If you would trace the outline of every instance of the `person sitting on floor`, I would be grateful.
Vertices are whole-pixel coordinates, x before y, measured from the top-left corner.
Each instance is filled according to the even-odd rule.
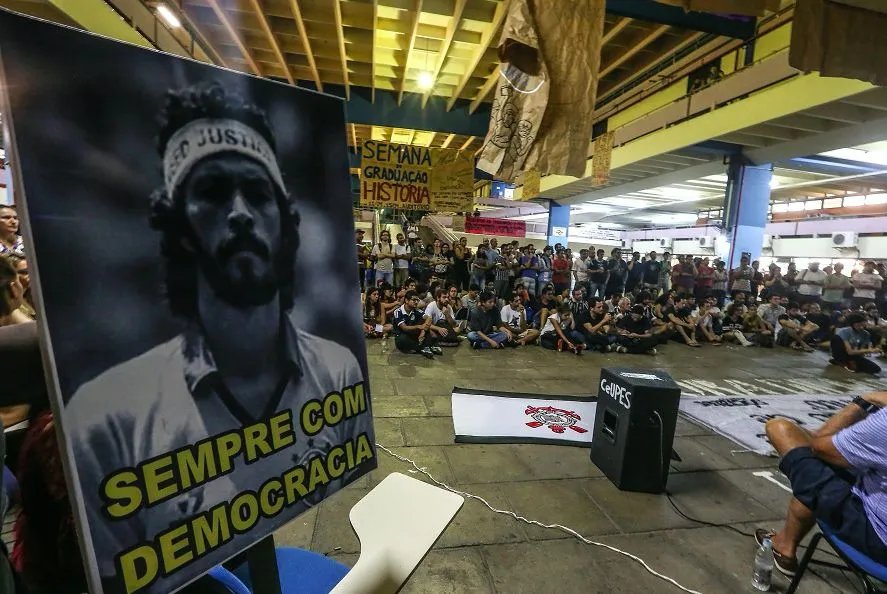
[[[440,346],[459,346],[458,325],[449,302],[450,297],[448,291],[442,288],[436,288],[433,301],[425,307],[425,317],[430,320],[429,329],[433,337]]]
[[[866,357],[867,354],[881,354],[880,349],[873,347],[869,332],[865,329],[866,323],[865,317],[861,314],[854,313],[846,317],[847,326],[837,329],[830,342],[830,347],[832,358],[829,363],[840,366],[851,372],[860,372],[874,374],[878,374],[881,370],[880,366]]]
[[[556,312],[549,315],[541,332],[540,344],[545,348],[561,352],[567,350],[579,356],[585,347],[583,335],[575,327],[570,307],[566,303],[557,307]]]
[[[469,330],[467,338],[474,349],[498,349],[507,346],[518,346],[514,341],[512,332],[502,323],[499,313],[495,308],[495,300],[492,294],[485,292],[481,292],[476,305],[469,314],[468,326]]]
[[[654,334],[650,320],[644,314],[644,307],[640,305],[634,305],[629,314],[622,317],[617,324],[617,352],[635,354],[658,354],[655,347],[659,340]]]
[[[429,329],[430,325],[430,319],[426,317],[423,311],[418,308],[419,298],[415,291],[410,290],[404,296],[404,304],[394,312],[394,318],[393,323],[395,335],[395,345],[400,352],[412,354],[421,354],[429,359],[433,359],[434,355],[442,355],[442,350],[435,345],[436,340]]]
[[[829,526],[837,538],[881,564],[887,565],[887,516],[883,513],[887,506],[887,438],[887,392],[872,392],[859,397],[833,416],[818,430],[811,433],[789,420],[780,418],[769,420],[765,426],[767,437],[782,459],[779,468],[790,480],[793,494],[784,526],[777,532],[764,529],[757,529],[754,536],[759,544],[766,538],[771,539],[776,569],[791,577],[797,570],[797,549],[804,536],[820,521]]]
[[[538,338],[541,333],[537,330],[528,326],[526,318],[526,309],[522,304],[519,295],[512,295],[510,302],[500,309],[500,318],[503,324],[507,326],[511,332],[519,346],[524,346],[534,343]]]
[[[786,313],[779,315],[776,332],[776,344],[785,347],[789,347],[811,353],[814,349],[807,344],[807,337],[819,328],[816,325],[808,322],[805,316],[801,312],[798,303],[790,303],[786,309]]]
[[[589,297],[590,309],[586,309],[586,314],[581,318],[573,312],[577,327],[583,335],[585,344],[588,349],[595,349],[603,353],[611,352],[615,336],[609,331],[614,323],[613,317],[607,311],[604,301],[595,297]]]

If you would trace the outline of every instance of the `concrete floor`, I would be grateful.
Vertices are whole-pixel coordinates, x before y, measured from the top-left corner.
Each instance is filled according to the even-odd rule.
[[[654,367],[668,371],[675,379],[754,381],[827,378],[844,383],[862,378],[826,365],[825,354],[806,355],[785,349],[689,348],[670,343],[657,357],[588,353],[579,358],[534,347],[496,352],[472,351],[465,344],[432,361],[396,353],[383,356],[377,343],[367,343],[377,442],[413,460],[443,482],[485,498],[491,504],[540,521],[567,525],[585,536],[633,553],[686,587],[703,592],[749,592],[755,546],[752,540],[727,529],[694,524],[675,513],[664,496],[619,492],[590,461],[588,449],[558,446],[454,444],[449,398],[454,384],[468,388],[555,394],[592,393],[602,366]],[[528,525],[490,511],[478,501],[469,500],[402,590],[409,593],[680,592],[675,587],[650,575],[636,562],[605,549],[587,545],[562,532]],[[715,523],[728,523],[747,533],[760,526],[777,527],[788,502],[788,493],[751,473],[757,469],[774,469],[777,460],[748,453],[730,453],[739,446],[681,418],[674,447],[684,461],[673,463],[668,485],[678,506],[692,517]],[[310,548],[353,566],[361,547],[348,522],[348,509],[391,471],[409,473],[408,465],[379,450],[379,468],[276,533],[277,544]],[[802,582],[801,593],[852,592],[854,587],[841,572],[819,568]],[[788,581],[774,576],[774,591],[784,591]]]

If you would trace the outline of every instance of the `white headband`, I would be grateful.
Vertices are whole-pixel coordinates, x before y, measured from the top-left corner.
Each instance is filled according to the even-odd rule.
[[[211,119],[200,119],[189,123],[177,131],[168,141],[163,159],[164,181],[168,193],[171,197],[178,185],[197,162],[211,155],[226,152],[235,152],[256,160],[264,166],[273,180],[285,195],[286,190],[275,155],[268,142],[254,128],[235,120]]]

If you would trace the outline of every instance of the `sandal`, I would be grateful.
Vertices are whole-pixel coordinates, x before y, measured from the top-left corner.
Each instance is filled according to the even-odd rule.
[[[782,554],[773,547],[774,565],[781,573],[790,578],[794,577],[798,567],[798,562],[796,558],[786,556]],[[757,529],[755,532],[755,540],[758,546],[762,546],[765,539],[770,539],[772,544],[772,538],[776,532],[765,529]]]

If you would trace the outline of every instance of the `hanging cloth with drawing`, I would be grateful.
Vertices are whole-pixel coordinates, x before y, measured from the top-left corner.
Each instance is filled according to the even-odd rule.
[[[605,8],[605,0],[573,0],[557,10],[545,10],[545,3],[538,0],[512,0],[505,21],[498,51],[501,62],[493,103],[489,130],[478,156],[478,168],[506,181],[513,181],[520,172],[532,169],[544,174],[561,174],[584,177],[587,163],[597,85]]]

